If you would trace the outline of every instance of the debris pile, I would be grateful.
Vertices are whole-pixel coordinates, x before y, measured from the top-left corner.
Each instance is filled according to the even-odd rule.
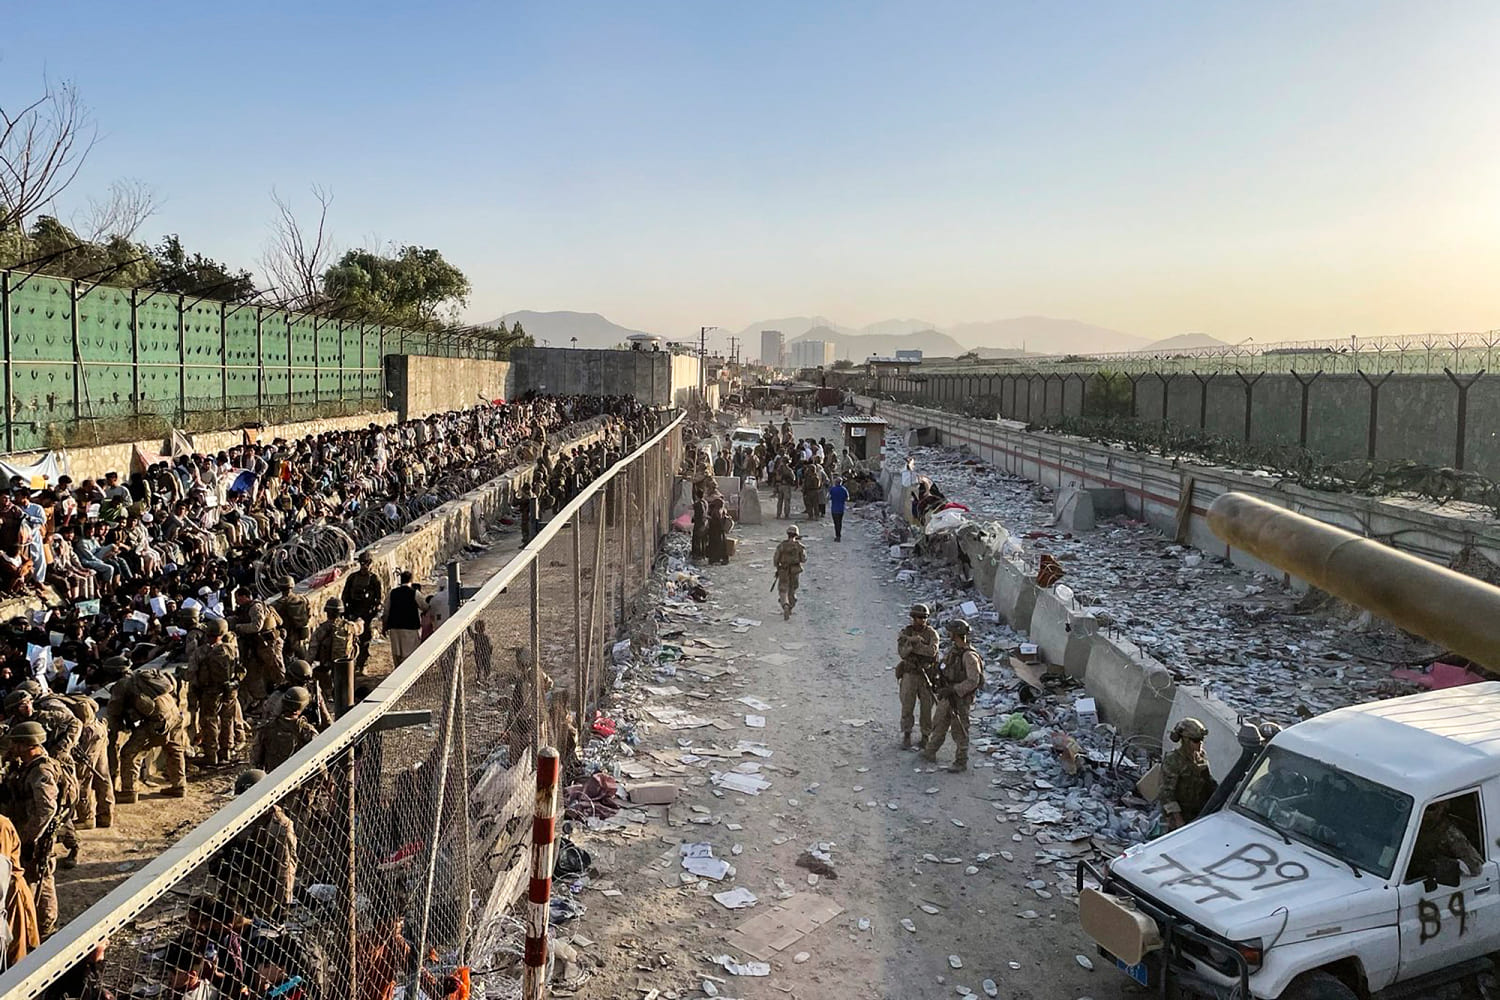
[[[1415,691],[1410,682],[1392,676],[1391,667],[1429,664],[1439,651],[1430,644],[1371,622],[1368,615],[1342,620],[1333,604],[1288,592],[1277,579],[1251,573],[1198,550],[1171,542],[1150,525],[1121,516],[1099,521],[1096,530],[1077,534],[1056,527],[1052,490],[981,463],[964,452],[944,447],[907,448],[899,435],[887,438],[888,461],[899,467],[911,458],[918,473],[938,483],[947,499],[963,504],[981,530],[1006,532],[1006,546],[1035,568],[1045,555],[1055,559],[1080,606],[1091,608],[1103,628],[1130,640],[1167,666],[1177,681],[1201,684],[1236,710],[1285,725],[1342,706]],[[965,589],[951,554],[914,543],[900,518],[891,513],[881,524],[881,540],[888,544],[897,579],[914,591],[913,600],[982,600]]]

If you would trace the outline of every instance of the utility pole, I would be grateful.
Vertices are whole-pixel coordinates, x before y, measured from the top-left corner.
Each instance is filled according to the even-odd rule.
[[[730,342],[730,356],[729,360],[731,367],[738,368],[738,337],[733,335],[729,338]]]

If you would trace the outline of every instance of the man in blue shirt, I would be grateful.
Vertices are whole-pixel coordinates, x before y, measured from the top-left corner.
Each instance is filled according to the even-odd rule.
[[[829,507],[835,531],[835,541],[841,541],[842,525],[846,502],[849,498],[849,492],[843,484],[842,477],[835,476],[828,495]]]

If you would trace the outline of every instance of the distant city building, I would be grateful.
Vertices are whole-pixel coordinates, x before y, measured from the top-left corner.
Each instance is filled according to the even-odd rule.
[[[808,368],[831,367],[834,360],[834,344],[823,340],[801,340],[790,344],[790,367],[797,369]]]
[[[923,357],[923,352],[920,350],[897,350],[895,353],[895,359],[899,361],[914,362],[920,363]]]
[[[782,368],[786,366],[786,356],[785,339],[783,333],[778,330],[762,330],[761,335],[761,347],[760,358],[763,365],[773,368]]]

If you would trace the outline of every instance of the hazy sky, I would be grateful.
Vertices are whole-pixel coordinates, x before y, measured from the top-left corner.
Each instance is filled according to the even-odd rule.
[[[1075,318],[1154,338],[1198,329],[1230,340],[1500,327],[1500,4],[1491,2],[1085,3],[495,3],[68,3],[12,8],[0,39],[0,97],[8,106],[33,92],[42,71],[79,82],[104,136],[61,213],[120,176],[148,180],[166,201],[147,233],[179,231],[190,246],[237,264],[252,264],[266,238],[272,186],[303,201],[312,182],[334,189],[333,228],[344,245],[375,238],[437,246],[473,279],[472,320],[522,308],[598,311],[621,323],[679,336],[703,323],[734,327],[772,316],[819,312],[849,325],[908,315],[945,323],[1036,313]]]

